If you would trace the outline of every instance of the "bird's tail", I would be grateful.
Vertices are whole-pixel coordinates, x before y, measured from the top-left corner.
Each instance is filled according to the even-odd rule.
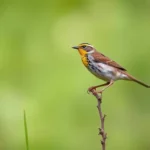
[[[150,86],[136,79],[134,79],[132,80],[141,85],[142,85],[147,88],[150,88]]]
[[[128,74],[128,76],[130,79],[130,80],[135,82],[147,88],[150,88],[150,85],[148,85],[144,83],[143,82],[138,80],[132,76]]]

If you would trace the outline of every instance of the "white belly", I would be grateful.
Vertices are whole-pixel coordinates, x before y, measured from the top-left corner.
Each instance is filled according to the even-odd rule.
[[[117,70],[117,69],[106,64],[102,63],[97,63],[93,62],[88,66],[88,70],[91,72],[97,77],[103,80],[108,81],[114,80],[113,81],[121,79],[127,79],[127,76],[124,74],[118,71]]]

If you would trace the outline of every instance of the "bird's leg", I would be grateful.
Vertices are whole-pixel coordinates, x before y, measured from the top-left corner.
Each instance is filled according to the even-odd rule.
[[[94,91],[92,90],[96,90],[96,88],[108,85],[111,83],[109,82],[99,85],[88,88],[88,92],[87,90],[88,93]]]
[[[114,81],[112,79],[107,85],[107,86],[103,88],[103,89],[96,93],[101,93],[101,95],[103,91],[112,85],[113,85]]]

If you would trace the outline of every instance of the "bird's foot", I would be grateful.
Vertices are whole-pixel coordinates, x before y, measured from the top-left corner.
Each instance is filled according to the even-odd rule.
[[[98,91],[96,92],[102,95],[103,91],[103,90],[100,91]]]
[[[89,94],[95,92],[96,92],[96,88],[94,87],[90,87],[89,89],[88,87],[87,93]]]

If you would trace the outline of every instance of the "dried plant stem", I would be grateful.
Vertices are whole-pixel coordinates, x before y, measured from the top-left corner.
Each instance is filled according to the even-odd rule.
[[[107,135],[105,131],[104,124],[105,119],[106,115],[105,114],[103,115],[101,107],[102,99],[102,94],[98,94],[94,89],[92,92],[92,94],[96,97],[98,105],[97,106],[99,114],[100,120],[100,125],[101,125],[99,129],[99,136],[100,134],[102,138],[101,142],[102,148],[102,150],[107,150],[105,149],[106,147],[106,141]]]

